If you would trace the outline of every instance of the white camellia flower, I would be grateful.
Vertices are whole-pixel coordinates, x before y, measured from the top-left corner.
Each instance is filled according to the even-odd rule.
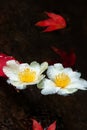
[[[66,95],[71,94],[77,91],[78,89],[82,90],[86,90],[87,88],[87,81],[81,78],[80,79],[81,73],[79,73],[75,71],[74,71],[70,68],[65,68],[61,65],[63,64],[56,63],[58,64],[54,64],[53,66],[49,66],[47,71],[47,75],[49,79],[45,78],[42,80],[43,81],[39,83],[37,87],[41,89],[42,89],[41,92],[43,95],[54,94],[56,93],[60,95]]]
[[[3,71],[8,78],[7,82],[10,84],[11,84],[17,88],[18,89],[22,89],[26,88],[26,85],[31,85],[39,83],[45,76],[42,74],[47,68],[48,67],[48,63],[47,62],[43,62],[41,65],[35,61],[30,64],[30,65],[26,63],[24,63],[20,64],[20,63],[14,60],[9,60],[11,61],[7,61],[6,66],[3,67]]]

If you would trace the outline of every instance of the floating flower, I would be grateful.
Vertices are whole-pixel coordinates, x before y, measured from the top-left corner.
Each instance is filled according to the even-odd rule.
[[[40,126],[40,122],[39,124],[36,120],[32,119],[33,123],[32,128],[34,130],[44,130],[41,125]],[[55,121],[46,129],[45,130],[55,130],[56,128],[56,121]]]
[[[87,90],[87,81],[81,78],[80,79],[81,73],[79,73],[75,71],[74,71],[70,68],[65,68],[61,65],[63,64],[56,63],[58,64],[54,64],[53,66],[49,66],[47,71],[47,75],[49,79],[46,78],[42,80],[43,81],[39,83],[38,86],[38,87],[42,89],[41,93],[44,95],[53,94],[58,93],[56,94],[62,95],[66,95],[71,94],[77,91],[78,89],[83,90]]]
[[[2,53],[0,55],[0,76],[5,77],[6,77],[6,76],[3,71],[3,67],[5,66],[7,61],[12,60],[14,59],[15,61],[15,58],[11,56],[6,55]]]
[[[26,63],[24,63],[18,64],[20,63],[14,60],[9,60],[11,61],[6,62],[6,65],[3,69],[3,70],[5,74],[8,78],[7,82],[10,84],[12,84],[14,86],[18,89],[22,89],[26,88],[26,85],[31,85],[39,83],[44,77],[44,75],[42,73],[47,69],[48,65],[48,64],[47,62],[43,62],[40,66],[40,64],[36,62],[32,62],[30,65]]]
[[[53,13],[46,12],[46,13],[49,18],[45,20],[40,21],[35,24],[37,26],[44,27],[48,27],[42,32],[50,32],[56,30],[62,29],[66,27],[66,22],[64,18],[60,15]]]

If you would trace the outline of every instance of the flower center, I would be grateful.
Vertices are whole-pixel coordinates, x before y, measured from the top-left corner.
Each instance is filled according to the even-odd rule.
[[[26,69],[18,74],[19,76],[20,81],[23,82],[28,82],[26,83],[31,82],[35,81],[36,76],[36,72],[31,70],[27,68],[28,69]]]
[[[70,82],[71,81],[69,76],[64,73],[63,73],[56,75],[56,76],[54,81],[56,85],[57,86],[62,88],[66,88],[66,87]]]

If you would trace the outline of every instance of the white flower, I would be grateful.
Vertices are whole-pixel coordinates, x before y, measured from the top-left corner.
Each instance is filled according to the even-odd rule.
[[[48,67],[48,63],[47,62],[43,62],[41,65],[35,61],[30,64],[30,65],[26,63],[24,63],[20,64],[20,63],[14,60],[10,60],[9,62],[8,60],[5,67],[3,67],[3,70],[5,74],[8,78],[7,82],[10,84],[11,84],[17,88],[18,89],[22,89],[26,88],[26,85],[31,85],[39,83],[45,76],[42,74],[47,68]]]
[[[56,93],[60,95],[66,95],[71,94],[75,92],[79,89],[82,90],[86,90],[87,88],[87,81],[81,78],[80,79],[81,73],[79,73],[75,71],[74,71],[70,68],[65,68],[61,65],[63,64],[54,64],[54,66],[49,66],[47,71],[47,75],[49,79],[46,79],[46,78],[42,80],[43,81],[39,83],[37,87],[41,89],[42,89],[41,92],[43,95],[54,94]]]

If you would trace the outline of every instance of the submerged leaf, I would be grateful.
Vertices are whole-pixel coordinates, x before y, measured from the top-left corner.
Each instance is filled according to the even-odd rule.
[[[60,49],[53,46],[51,47],[54,52],[58,55],[60,56],[61,62],[64,66],[65,67],[70,67],[74,65],[76,61],[76,56],[75,52],[71,49],[69,53],[68,53],[65,51]],[[57,62],[57,61],[56,60],[56,62]]]

